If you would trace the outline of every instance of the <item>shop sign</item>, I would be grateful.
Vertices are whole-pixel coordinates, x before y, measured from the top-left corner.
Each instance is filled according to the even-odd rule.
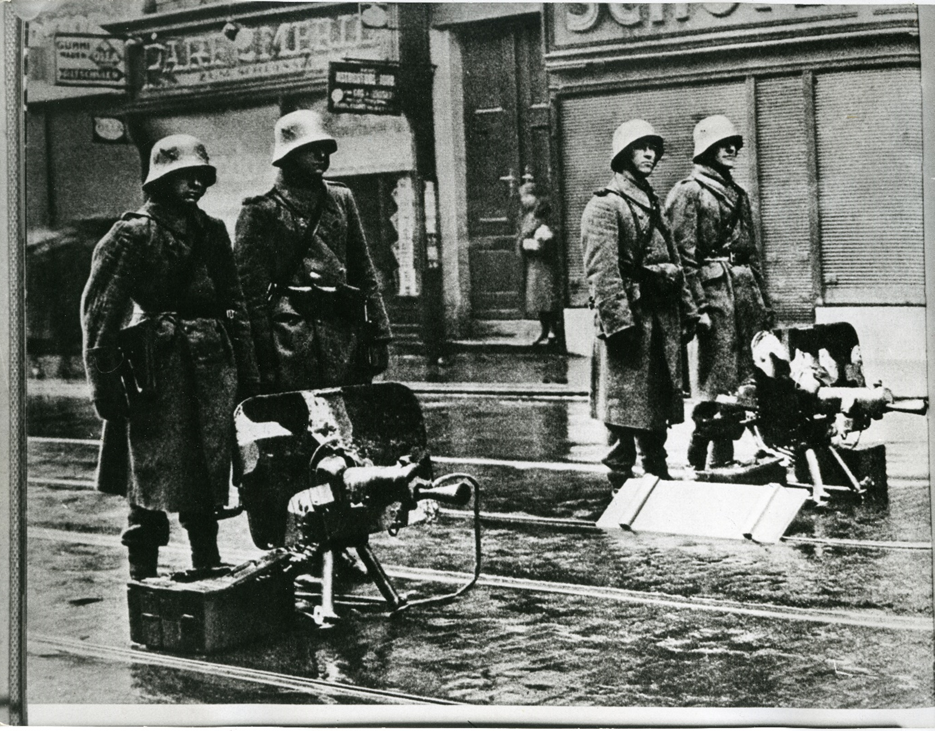
[[[75,34],[56,34],[53,39],[55,67],[54,85],[104,87],[126,87],[125,45],[124,40],[105,35]]]
[[[419,280],[416,265],[416,197],[411,178],[401,177],[391,195],[398,210],[390,218],[396,230],[397,240],[392,246],[392,252],[398,263],[398,282],[396,295],[404,297],[417,297],[420,292]]]
[[[130,142],[127,132],[127,128],[124,119],[117,117],[104,116],[100,117],[95,116],[92,120],[92,140],[97,143],[116,144],[125,144]]]
[[[565,47],[607,43],[624,40],[649,40],[727,30],[752,31],[775,26],[824,20],[863,18],[877,20],[872,6],[739,3],[546,3],[546,12],[550,14],[552,50]],[[893,6],[888,15],[901,12],[913,13],[912,6]]]
[[[237,82],[291,75],[311,80],[325,80],[329,62],[351,57],[381,60],[390,56],[394,38],[394,30],[370,28],[361,23],[359,13],[332,17],[315,17],[275,24],[243,25],[232,38],[224,34],[219,23],[217,30],[181,37],[157,37],[144,45],[145,90],[154,91]]]
[[[328,94],[328,111],[334,113],[351,113],[397,115],[401,114],[397,85],[399,73],[399,64],[373,64],[358,62],[331,62],[329,69]]]

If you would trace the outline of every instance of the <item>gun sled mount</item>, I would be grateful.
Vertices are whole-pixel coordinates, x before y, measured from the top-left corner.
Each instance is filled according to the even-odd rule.
[[[247,399],[236,410],[234,420],[238,448],[233,472],[254,543],[261,549],[285,549],[292,555],[301,597],[316,600],[310,615],[321,628],[337,622],[335,583],[336,565],[357,573],[375,584],[389,613],[397,613],[419,605],[451,601],[472,587],[479,576],[481,556],[478,483],[472,476],[458,473],[434,478],[422,413],[414,394],[402,384],[388,383],[286,393]],[[417,599],[402,596],[395,589],[369,544],[369,535],[385,531],[394,537],[401,529],[433,519],[438,504],[463,507],[474,500],[474,566],[472,578],[454,593]],[[367,602],[364,598],[343,597],[346,603]]]
[[[742,385],[737,392],[696,406],[693,413],[695,431],[707,439],[740,439],[748,429],[760,449],[753,464],[698,469],[693,480],[660,480],[650,475],[626,482],[598,523],[598,527],[716,537],[745,538],[765,543],[778,541],[804,504],[824,507],[841,500],[886,502],[888,498],[885,444],[861,445],[860,434],[888,412],[927,414],[927,397],[898,397],[878,382],[869,387],[864,375],[858,334],[848,322],[758,332],[751,344],[756,369],[753,381]]]

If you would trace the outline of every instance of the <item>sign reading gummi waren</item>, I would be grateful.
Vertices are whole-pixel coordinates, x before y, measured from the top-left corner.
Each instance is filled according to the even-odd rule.
[[[732,30],[737,32],[732,35],[753,35],[802,23],[867,21],[878,22],[890,20],[897,16],[914,17],[915,9],[910,5],[879,6],[743,3],[545,3],[545,12],[550,14],[550,50],[587,45],[612,45],[616,42],[659,41],[674,37],[691,37]]]
[[[220,29],[185,36],[164,37],[160,35],[146,42],[144,49],[144,91],[158,91],[270,78],[287,75],[314,81],[326,79],[329,62],[349,57],[382,60],[390,57],[395,39],[393,30],[386,28],[370,28],[361,23],[358,13],[329,17],[314,17],[284,22],[242,26],[233,39],[228,38]]]
[[[64,86],[126,87],[125,47],[124,40],[104,35],[78,34],[56,34],[53,40],[55,67],[54,84]]]

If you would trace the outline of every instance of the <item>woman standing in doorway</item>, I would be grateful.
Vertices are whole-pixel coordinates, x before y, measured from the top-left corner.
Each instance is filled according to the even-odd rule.
[[[555,344],[558,339],[560,302],[559,298],[558,257],[556,236],[547,223],[550,212],[550,205],[547,193],[537,183],[529,182],[521,186],[519,192],[523,216],[521,222],[517,242],[518,249],[524,263],[525,301],[525,312],[536,313],[542,330],[532,345]]]

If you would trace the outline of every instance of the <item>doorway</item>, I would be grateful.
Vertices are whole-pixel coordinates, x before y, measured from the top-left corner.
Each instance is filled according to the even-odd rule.
[[[519,212],[518,187],[525,181],[534,180],[548,187],[552,183],[548,92],[543,58],[540,19],[535,17],[515,21],[478,24],[465,30],[461,36],[464,83],[464,105],[468,234],[472,317],[476,320],[513,320],[524,318],[523,276],[522,261],[516,246]]]

